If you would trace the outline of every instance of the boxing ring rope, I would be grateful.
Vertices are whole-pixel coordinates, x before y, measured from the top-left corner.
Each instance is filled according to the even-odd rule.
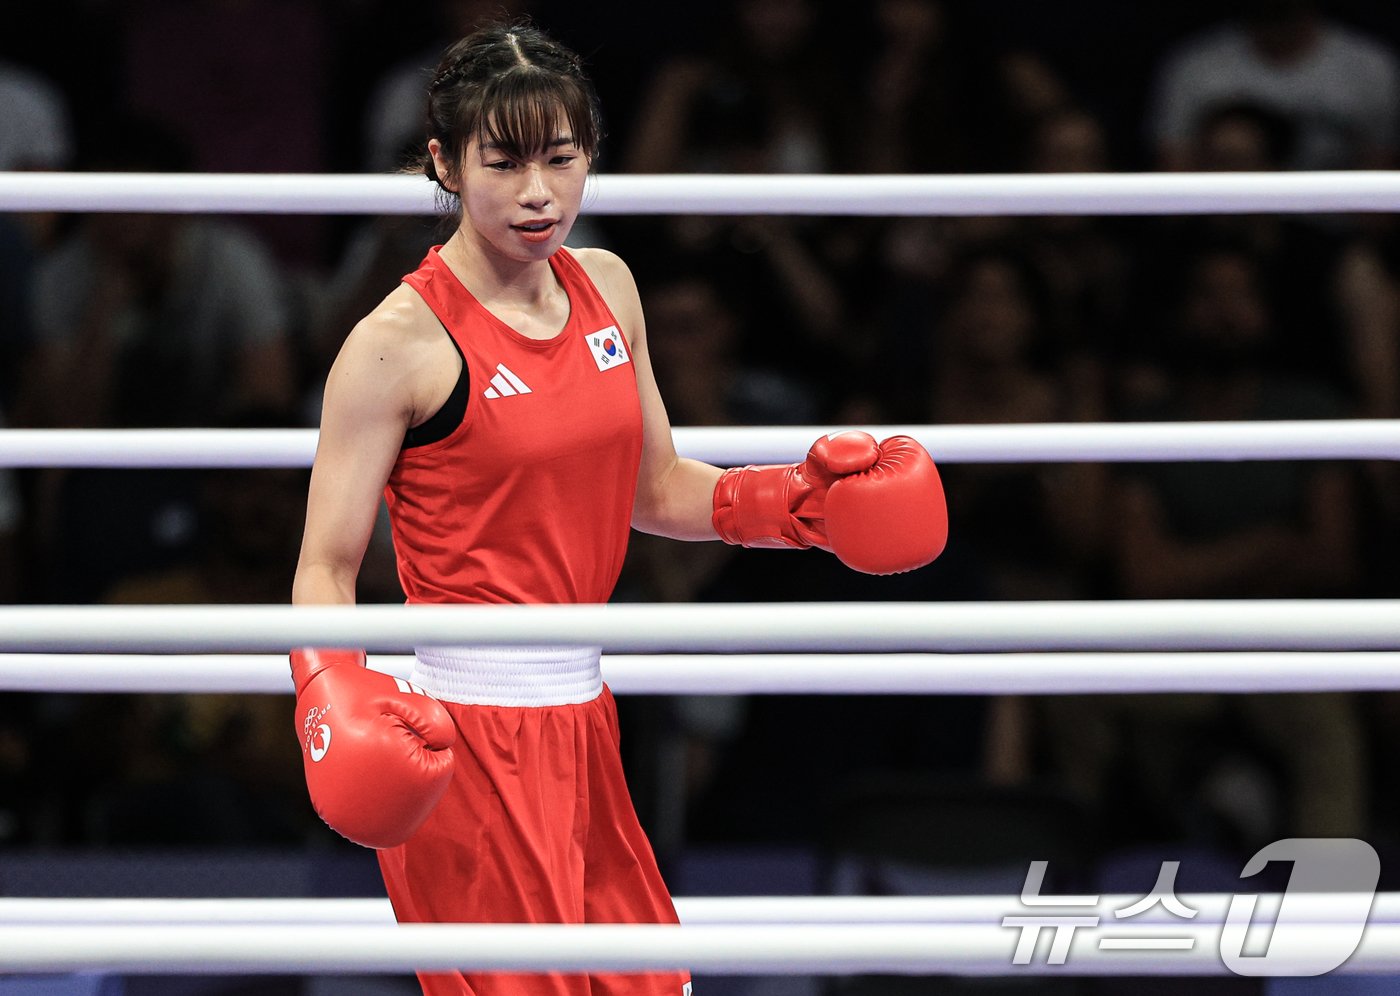
[[[1318,692],[1322,691],[1400,691],[1400,653],[1241,652],[1231,653],[1167,653],[834,654],[604,655],[602,673],[614,693],[655,695],[852,694],[939,695]],[[0,692],[255,694],[291,694],[292,688],[287,655],[91,654],[0,654]],[[370,668],[407,680],[414,661],[410,655],[375,655],[369,658]]]
[[[1062,974],[1225,974],[1219,951],[1237,896],[1217,893],[1173,893],[1178,909],[1154,903],[1119,920],[1118,916],[1143,904],[1137,894],[1104,895],[1057,904],[1047,895],[1034,907],[1020,896],[907,897],[680,897],[675,904],[683,927],[394,925],[392,910],[384,899],[114,899],[0,899],[0,971],[276,972],[280,971],[393,972],[422,968],[528,969],[544,968],[631,970],[681,966],[714,974],[898,972],[1005,974],[1049,972],[1050,964],[1019,965],[1008,973],[1021,930],[1015,918],[1072,908],[1081,925],[1071,936],[1072,968],[1056,968]],[[1357,936],[1357,896],[1339,893],[1262,894],[1248,919],[1252,930],[1276,928],[1284,922],[1320,944],[1342,930]],[[1378,893],[1371,903],[1360,947],[1339,972],[1388,972],[1400,965],[1400,893]],[[1289,953],[1301,970],[1312,950],[1294,934]],[[1273,969],[1284,974],[1289,964],[1274,962]]]
[[[942,463],[1081,462],[1162,462],[1167,461],[1400,459],[1400,420],[1343,419],[1245,422],[1091,423],[1046,423],[1003,425],[853,425],[880,438],[898,434],[914,436]],[[315,429],[168,429],[152,430],[0,429],[0,467],[303,467],[311,465],[318,435]],[[672,432],[680,454],[724,466],[801,460],[812,440],[831,431],[831,426],[676,428]]]
[[[1400,210],[1400,171],[1321,171],[1317,172],[913,175],[836,175],[594,174],[583,208],[589,214],[785,214],[866,216],[1131,215],[1242,213],[1380,212]],[[436,213],[436,187],[422,176],[358,174],[189,174],[0,172],[0,211],[205,212],[376,215]]]
[[[1400,646],[1400,600],[1380,599],[1218,600],[889,603],[883,602],[552,605],[320,605],[0,606],[0,651],[40,653],[279,652],[301,645],[362,647],[372,653],[403,653],[415,646],[473,643],[595,645],[614,652],[829,652],[836,650],[894,653],[920,651],[970,652],[1070,650],[1389,650]]]
[[[1187,921],[1172,925],[1112,923],[1076,929],[1069,939],[1066,964],[1053,965],[1040,958],[1012,966],[1021,929],[999,923],[599,925],[323,924],[165,924],[154,930],[147,924],[0,926],[0,972],[261,973],[390,973],[457,968],[482,971],[641,971],[685,968],[715,975],[892,973],[978,975],[1227,975],[1220,953],[1222,924]],[[1356,938],[1353,924],[1295,921],[1287,951],[1269,952],[1271,974],[1309,974],[1307,967]],[[1400,972],[1400,924],[1370,924],[1351,958],[1334,971],[1340,974],[1376,974]]]
[[[390,925],[396,921],[389,900],[381,898],[325,899],[279,898],[147,899],[0,898],[0,928],[13,925],[314,924]],[[769,924],[999,924],[1004,916],[1023,915],[1029,908],[1017,894],[966,896],[775,896],[677,897],[673,900],[682,925]],[[1297,893],[1288,900],[1290,921],[1320,924],[1354,922],[1356,897],[1341,893]],[[1174,893],[1174,897],[1196,915],[1190,919],[1197,924],[1224,924],[1233,897],[1230,893]],[[1080,914],[1109,918],[1141,901],[1141,894],[1103,894],[1093,903],[1074,906]],[[1400,892],[1377,892],[1367,922],[1378,925],[1400,923]],[[1278,922],[1284,896],[1276,892],[1259,894],[1252,920],[1260,924]],[[1157,904],[1130,917],[1133,924],[1181,924],[1182,917]]]

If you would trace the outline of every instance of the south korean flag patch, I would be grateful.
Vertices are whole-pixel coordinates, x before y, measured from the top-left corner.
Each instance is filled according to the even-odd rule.
[[[585,335],[585,339],[599,370],[602,371],[620,366],[630,362],[621,333],[615,325]]]

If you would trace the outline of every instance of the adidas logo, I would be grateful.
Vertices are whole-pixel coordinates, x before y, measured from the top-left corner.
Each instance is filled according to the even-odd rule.
[[[491,379],[491,386],[483,393],[487,399],[495,399],[522,394],[532,393],[530,388],[515,374],[502,364],[497,364],[497,372]]]

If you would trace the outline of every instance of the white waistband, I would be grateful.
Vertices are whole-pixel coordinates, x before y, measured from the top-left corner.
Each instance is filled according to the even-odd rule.
[[[601,647],[518,646],[416,647],[416,663],[409,679],[440,700],[464,704],[503,706],[543,706],[577,704],[590,701],[602,693],[603,685],[600,666]]]

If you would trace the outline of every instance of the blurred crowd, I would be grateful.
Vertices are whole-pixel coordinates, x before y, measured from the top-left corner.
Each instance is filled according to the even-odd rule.
[[[1400,8],[1351,0],[1264,0],[1148,5],[929,0],[727,0],[662,12],[638,2],[584,6],[546,0],[398,5],[376,0],[71,0],[31,12],[35,26],[0,43],[0,170],[389,172],[418,140],[421,91],[444,45],[486,16],[527,15],[584,55],[602,96],[607,136],[599,173],[1018,173],[1395,169],[1400,163]],[[641,289],[657,376],[675,426],[1400,418],[1400,228],[1391,214],[1156,217],[583,217],[569,243],[610,247],[631,263]],[[1390,773],[1400,702],[1384,694],[1321,695],[681,697],[623,699],[624,746],[642,814],[662,848],[698,841],[805,841],[818,832],[833,789],[891,773],[998,791],[1051,789],[1078,805],[1111,845],[1154,839],[1242,849],[1285,836],[1400,837]],[[321,383],[344,335],[446,232],[434,217],[0,214],[0,419],[10,427],[314,427]],[[1278,462],[944,466],[952,532],[947,554],[926,570],[884,580],[850,574],[826,554],[755,552],[636,536],[616,598],[627,601],[994,600],[1400,596],[1400,481],[1393,463]],[[323,833],[305,802],[288,701],[278,696],[0,696],[0,845],[295,843]],[[17,603],[286,603],[300,538],[305,471],[0,470],[0,600]],[[400,600],[387,533],[377,536],[360,582],[363,602]]]

